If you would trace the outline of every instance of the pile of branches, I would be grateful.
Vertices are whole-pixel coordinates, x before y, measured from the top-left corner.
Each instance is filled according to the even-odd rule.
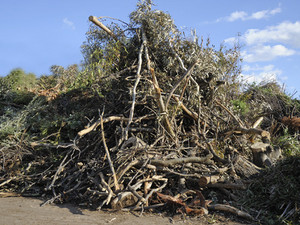
[[[17,189],[24,195],[48,197],[44,204],[69,201],[97,209],[108,208],[119,210],[140,210],[157,208],[190,215],[205,215],[211,210],[220,210],[233,213],[247,219],[253,220],[257,213],[242,211],[237,202],[241,190],[246,190],[250,178],[262,170],[253,161],[252,144],[256,143],[269,145],[271,137],[267,130],[259,128],[264,118],[257,113],[251,118],[243,118],[231,102],[239,93],[239,84],[237,78],[239,71],[239,52],[235,49],[217,51],[206,45],[195,36],[185,39],[177,29],[169,15],[160,11],[151,9],[151,0],[138,3],[138,9],[130,15],[131,22],[124,30],[113,23],[109,28],[93,15],[89,19],[94,24],[90,34],[89,45],[84,46],[88,56],[86,60],[88,65],[94,65],[86,68],[89,75],[100,73],[99,83],[91,85],[95,89],[100,89],[104,103],[93,106],[99,110],[98,119],[91,119],[85,128],[78,131],[77,136],[67,142],[55,144],[47,142],[45,139],[27,142],[21,140],[13,149],[20,154],[12,164],[2,157],[3,169],[7,171],[0,181],[0,189]],[[18,171],[11,169],[22,162],[29,162]],[[7,156],[11,148],[2,148],[2,155]],[[44,157],[45,154],[52,154],[59,151],[58,157]],[[94,51],[99,47],[103,51]],[[106,42],[98,42],[104,38]]]

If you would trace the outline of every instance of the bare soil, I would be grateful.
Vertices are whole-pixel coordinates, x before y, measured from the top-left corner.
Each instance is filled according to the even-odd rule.
[[[41,207],[42,200],[33,198],[15,197],[9,197],[1,198],[0,196],[0,225],[29,225],[27,224],[36,225],[42,224],[49,225],[60,225],[58,224],[66,225],[70,224],[74,225],[95,224],[108,224],[112,225],[117,224],[132,225],[147,224],[152,225],[157,224],[161,225],[166,224],[188,224],[193,225],[216,224],[233,225],[250,224],[245,222],[235,222],[219,215],[210,215],[207,217],[199,217],[182,219],[181,217],[168,217],[156,214],[143,213],[141,216],[139,212],[133,213],[114,212],[94,211],[79,208],[71,204],[64,204],[58,205],[54,204]]]

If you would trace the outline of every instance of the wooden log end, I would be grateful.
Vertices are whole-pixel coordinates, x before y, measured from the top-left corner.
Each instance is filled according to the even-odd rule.
[[[95,22],[96,17],[94,16],[89,16],[89,20],[93,22],[94,20]]]

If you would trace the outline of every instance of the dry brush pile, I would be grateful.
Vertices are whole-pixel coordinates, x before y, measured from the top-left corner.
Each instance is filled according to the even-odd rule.
[[[247,117],[232,101],[240,95],[239,70],[239,52],[237,48],[216,50],[193,35],[187,38],[177,29],[169,15],[160,11],[151,9],[151,2],[145,1],[138,4],[137,10],[130,15],[131,24],[126,24],[119,20],[106,27],[98,18],[91,16],[90,21],[94,24],[89,32],[89,38],[84,47],[87,63],[86,72],[75,78],[81,82],[97,77],[98,81],[91,84],[92,90],[98,90],[98,100],[91,105],[77,109],[90,116],[89,111],[93,111],[94,118],[89,118],[90,122],[68,141],[55,143],[47,141],[49,136],[42,139],[19,140],[18,144],[7,145],[1,149],[3,166],[0,183],[2,189],[16,189],[24,195],[47,196],[45,204],[55,202],[74,201],[82,205],[99,209],[108,208],[123,210],[166,209],[173,212],[191,215],[205,215],[211,210],[219,210],[233,213],[252,221],[259,212],[242,210],[238,202],[242,191],[246,190],[252,176],[260,172],[262,167],[272,165],[280,156],[280,149],[269,144],[272,137],[270,117],[262,114],[266,112],[257,106],[257,111],[249,112]],[[266,123],[262,130],[259,125]],[[28,131],[24,129],[24,137]]]

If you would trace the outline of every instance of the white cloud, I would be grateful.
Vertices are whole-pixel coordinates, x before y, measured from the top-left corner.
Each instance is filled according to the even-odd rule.
[[[264,10],[252,13],[251,16],[250,16],[246,19],[255,19],[257,20],[269,17],[269,16],[274,15],[281,12],[281,8],[279,7],[277,8],[276,8],[272,10]]]
[[[232,44],[238,40],[244,47],[245,51],[241,52],[242,57],[244,61],[249,62],[270,61],[278,57],[284,57],[291,56],[297,54],[297,48],[300,48],[300,21],[292,22],[286,21],[274,26],[267,27],[264,29],[249,29],[242,35],[237,38],[232,37],[225,40],[225,43]]]
[[[244,20],[247,16],[248,14],[246,12],[242,11],[236,11],[232,13],[231,14],[230,16],[226,18],[227,21],[232,22],[239,19]]]
[[[295,50],[289,49],[282,45],[278,44],[273,46],[267,45],[261,46],[263,45],[258,45],[251,48],[247,51],[244,51],[241,53],[243,58],[245,62],[253,62],[266,61],[270,61],[276,58],[277,57],[290,56],[295,54],[296,52]]]
[[[252,14],[249,18],[250,19],[257,19],[257,20],[267,17],[269,11],[267,10],[263,10],[261,11],[260,11],[253,13]]]
[[[286,21],[287,22],[283,22],[276,26],[272,26],[268,27],[267,28],[262,30],[256,29],[248,29],[243,37],[244,41],[245,39],[246,44],[251,45],[260,43],[273,42],[279,42],[283,43],[288,44],[295,47],[300,47],[300,21],[297,21],[294,23]]]
[[[276,8],[270,11],[270,15],[274,15],[281,12],[281,8],[279,7]]]
[[[64,18],[63,21],[64,24],[68,26],[72,29],[75,30],[75,26],[74,23],[67,18]]]
[[[263,66],[257,66],[257,65],[250,67],[252,66],[248,65],[243,66],[242,71],[243,69],[242,78],[243,76],[243,81],[247,83],[253,83],[253,82],[257,83],[275,81],[279,82],[282,80],[286,79],[286,77],[281,77],[282,71],[273,67],[275,66],[271,64]]]
[[[224,21],[233,22],[237,20],[243,20],[241,21],[247,20],[251,20],[255,19],[258,20],[267,18],[281,12],[281,8],[279,7],[276,8],[271,10],[263,10],[255,12],[254,12],[250,15],[248,15],[248,13],[244,11],[237,11],[233,12],[228,16],[217,19],[217,22]]]

